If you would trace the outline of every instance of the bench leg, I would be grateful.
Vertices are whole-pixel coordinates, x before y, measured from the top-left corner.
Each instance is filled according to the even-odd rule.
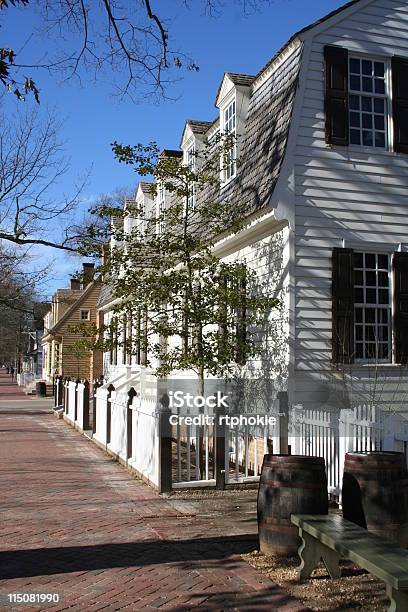
[[[300,566],[298,568],[298,579],[304,579],[309,578],[314,569],[316,568],[321,558],[322,559],[332,579],[341,577],[341,571],[339,565],[340,557],[339,553],[330,549],[308,534],[299,529],[299,534],[302,540],[302,543],[298,552],[301,562]]]
[[[390,607],[388,608],[388,612],[406,612],[408,609],[408,593],[404,591],[400,591],[395,589],[388,585],[386,585],[387,594],[390,599]]]

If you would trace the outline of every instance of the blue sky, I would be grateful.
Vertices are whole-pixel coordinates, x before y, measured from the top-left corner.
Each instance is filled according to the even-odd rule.
[[[216,115],[214,104],[216,92],[225,71],[256,74],[259,70],[293,33],[343,4],[340,0],[273,0],[255,14],[245,16],[240,5],[232,0],[225,0],[223,14],[215,18],[203,16],[201,2],[191,0],[189,10],[184,9],[182,2],[173,1],[171,5],[175,7],[175,17],[171,31],[179,46],[190,55],[200,67],[199,72],[180,71],[183,80],[171,91],[176,100],[167,100],[158,105],[146,99],[136,104],[127,99],[120,101],[113,96],[108,82],[95,83],[90,79],[81,86],[74,81],[62,82],[55,76],[51,77],[45,73],[32,73],[41,90],[41,109],[54,107],[63,120],[62,136],[67,154],[71,161],[71,170],[55,189],[56,198],[62,192],[69,192],[72,183],[76,177],[92,166],[92,173],[84,194],[84,201],[89,202],[100,193],[113,191],[117,187],[134,187],[138,179],[130,169],[114,161],[109,144],[115,140],[127,144],[145,143],[155,140],[161,147],[178,148],[185,118],[212,120]],[[2,46],[13,45],[16,51],[24,43],[37,20],[31,8],[10,8],[1,15]],[[71,257],[57,255],[45,292],[49,294],[58,286],[66,286],[68,274],[79,267],[79,262]],[[53,43],[33,38],[27,44],[26,51],[40,52]],[[10,95],[5,104],[9,113],[17,103]],[[160,12],[160,6],[168,8],[167,2],[157,0],[151,4]],[[41,257],[56,256],[41,250]]]

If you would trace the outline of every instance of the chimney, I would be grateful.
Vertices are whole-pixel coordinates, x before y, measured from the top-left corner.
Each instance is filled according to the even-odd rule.
[[[81,288],[81,284],[79,279],[75,278],[71,278],[70,282],[70,286],[71,290],[80,290]]]
[[[94,271],[94,263],[85,263],[84,261],[83,266],[83,287],[85,288],[93,281]]]

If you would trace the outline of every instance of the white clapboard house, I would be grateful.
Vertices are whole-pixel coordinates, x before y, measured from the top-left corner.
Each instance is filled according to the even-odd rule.
[[[248,210],[247,226],[239,234],[227,236],[215,247],[222,258],[241,260],[256,270],[260,280],[281,302],[281,309],[273,313],[264,334],[268,351],[257,366],[275,381],[275,390],[286,392],[289,409],[289,442],[291,453],[325,455],[332,493],[338,493],[345,450],[387,448],[407,451],[408,431],[404,423],[408,405],[408,111],[408,0],[354,0],[295,34],[255,76],[225,72],[215,99],[217,118],[211,122],[191,120],[184,125],[180,150],[186,164],[190,153],[219,132],[232,131],[237,134],[240,165],[235,165],[224,175],[220,196]],[[145,367],[146,355],[125,356],[119,350],[105,354],[105,382],[98,392],[96,439],[134,467],[155,485],[159,468],[155,463],[155,379]],[[260,459],[267,446],[260,443],[259,432],[234,431],[225,449],[227,481],[253,479],[259,473]],[[172,481],[181,483],[213,479],[207,468],[198,474],[190,463],[193,444],[182,442],[176,448],[178,467]],[[140,183],[135,198],[147,208],[156,210],[167,195],[160,190],[155,201],[145,183]],[[108,321],[114,299],[107,284],[101,294],[98,307]],[[272,433],[274,452],[281,450],[282,432]],[[130,411],[126,396],[132,386],[137,394]],[[211,454],[211,443],[206,446],[206,468]],[[107,417],[107,396],[112,403]]]

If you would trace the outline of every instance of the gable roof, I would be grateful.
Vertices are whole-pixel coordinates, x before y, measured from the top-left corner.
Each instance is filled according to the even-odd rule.
[[[141,181],[139,184],[140,187],[143,193],[146,194],[151,195],[151,188],[152,188],[154,184],[153,182]]]
[[[197,120],[187,119],[184,126],[181,137],[180,142],[180,147],[183,142],[184,136],[186,132],[187,127],[191,127],[190,128],[193,134],[201,135],[206,133],[209,129],[213,123],[213,121],[203,121]]]
[[[114,295],[113,288],[109,285],[108,281],[105,280],[102,284],[100,292],[98,298],[96,302],[96,309],[102,308],[108,304],[114,299]]]
[[[48,330],[48,334],[54,334],[59,329],[61,325],[65,324],[65,323],[77,309],[85,300],[96,286],[100,284],[100,277],[91,282],[85,289],[75,302],[71,305],[60,319],[55,323],[53,327]]]
[[[251,86],[255,79],[255,76],[250,75],[241,73],[224,72],[223,78],[222,78],[217,91],[215,99],[215,105],[217,105],[218,99],[222,90],[224,82],[227,78],[236,86],[248,87]]]

